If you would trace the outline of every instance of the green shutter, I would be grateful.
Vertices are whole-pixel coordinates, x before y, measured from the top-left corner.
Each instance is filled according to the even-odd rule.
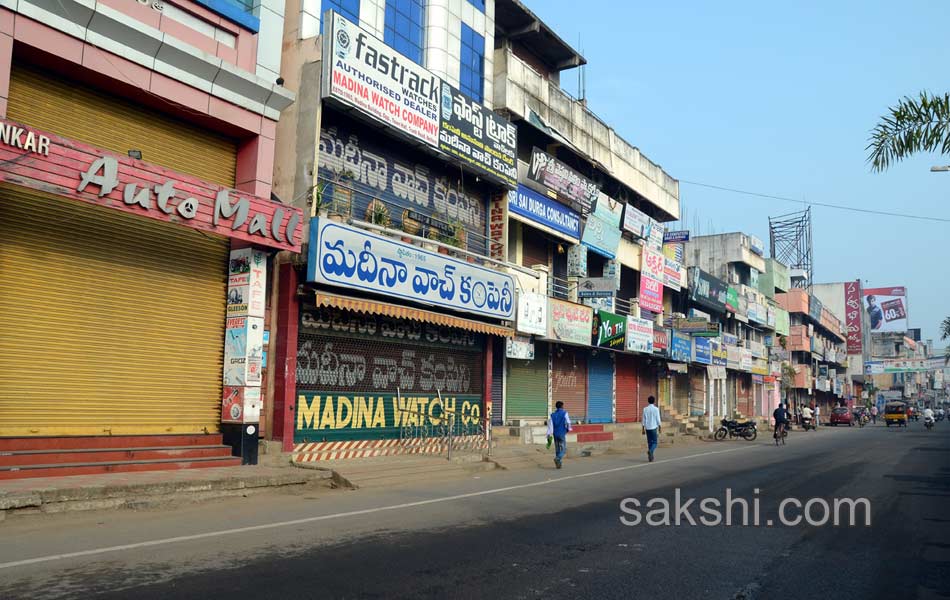
[[[535,359],[531,361],[512,359],[507,359],[507,371],[506,420],[513,420],[523,418],[545,418],[548,413],[548,343],[535,341]]]

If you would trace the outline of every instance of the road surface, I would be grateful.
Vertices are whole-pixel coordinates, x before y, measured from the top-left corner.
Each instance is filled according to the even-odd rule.
[[[656,463],[647,463],[644,456],[615,455],[567,461],[564,470],[538,469],[491,473],[462,481],[380,490],[336,491],[319,495],[269,494],[161,511],[78,513],[35,519],[12,519],[0,526],[0,598],[256,598],[814,598],[855,599],[936,598],[950,595],[950,424],[942,423],[932,433],[913,422],[906,430],[874,426],[791,433],[788,445],[776,448],[766,434],[754,442],[703,443],[659,450]],[[779,525],[779,504],[784,501],[786,520],[802,517],[805,503],[814,497],[808,517],[820,523],[822,501],[856,500],[856,525]],[[728,494],[749,503],[749,525],[742,525],[742,509],[735,504],[729,524],[702,525],[715,519],[698,507],[703,498],[724,502]],[[694,497],[688,508],[696,526],[681,512],[679,525],[674,524],[677,489],[681,504]],[[866,499],[871,508],[868,526],[859,499]],[[670,502],[669,525],[663,523],[663,500]],[[850,505],[840,504],[839,517],[847,521]],[[759,507],[759,526],[753,524],[756,500]]]

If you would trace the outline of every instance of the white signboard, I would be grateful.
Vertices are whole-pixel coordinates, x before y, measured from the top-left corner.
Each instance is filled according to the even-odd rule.
[[[231,317],[245,316],[264,317],[266,304],[266,254],[262,251],[248,248],[230,251],[228,278],[227,315]]]
[[[264,322],[262,318],[250,317],[229,317],[226,322],[223,382],[225,386],[237,386],[260,387],[262,382]]]
[[[323,88],[325,95],[365,112],[384,124],[435,147],[439,146],[441,80],[436,76],[334,11],[330,30],[325,36],[324,52],[325,76]]]
[[[624,209],[623,222],[623,228],[639,238],[646,238],[648,235],[652,219],[647,215],[630,204],[627,204]]]
[[[532,334],[542,336],[546,335],[547,329],[547,296],[535,293],[521,293],[518,298],[518,312],[516,328],[519,333]]]
[[[351,289],[356,289],[504,320],[513,320],[515,312],[514,281],[511,275],[455,259],[326,219],[314,219],[312,223],[308,265],[308,280]]]
[[[511,359],[528,360],[533,360],[535,356],[535,350],[533,341],[529,337],[519,336],[514,336],[506,339],[506,357]]]
[[[653,328],[653,322],[649,320],[629,316],[627,317],[626,350],[628,351],[652,354],[654,337]]]

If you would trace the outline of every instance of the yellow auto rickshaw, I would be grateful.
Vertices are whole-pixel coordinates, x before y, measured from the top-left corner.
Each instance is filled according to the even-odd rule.
[[[884,414],[885,423],[889,427],[893,424],[897,426],[902,426],[906,427],[908,423],[907,410],[907,404],[899,401],[893,401],[895,402],[890,402],[885,405]]]

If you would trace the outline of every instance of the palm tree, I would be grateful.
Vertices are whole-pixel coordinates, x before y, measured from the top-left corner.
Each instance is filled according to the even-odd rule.
[[[941,340],[945,340],[950,338],[950,317],[946,317],[943,321],[941,325]],[[945,350],[945,364],[950,364],[950,345]]]
[[[917,152],[939,152],[943,154],[950,154],[950,92],[940,96],[921,91],[919,98],[903,97],[897,105],[889,108],[889,114],[882,117],[880,122],[872,130],[867,148],[869,152],[868,161],[871,165],[872,171],[881,172],[893,164]]]

